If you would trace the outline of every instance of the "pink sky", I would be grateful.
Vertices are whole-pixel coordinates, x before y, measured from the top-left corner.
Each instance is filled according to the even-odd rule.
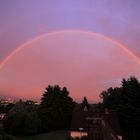
[[[46,86],[49,84],[59,84],[62,86],[67,86],[71,94],[75,99],[80,100],[83,96],[87,96],[90,100],[95,101],[99,100],[98,96],[101,91],[111,86],[117,86],[121,84],[120,82],[123,77],[129,77],[130,75],[134,75],[139,78],[140,46],[139,35],[140,37],[140,1],[128,0],[69,0],[70,1],[62,0],[28,0],[30,1],[21,0],[3,1],[0,1],[0,97],[7,97],[11,96],[22,98],[29,97],[35,99],[39,99]],[[45,35],[41,37],[40,35],[55,32],[60,30],[64,31],[65,30],[79,30],[84,33],[61,33],[49,36]],[[91,32],[95,35],[90,35],[84,32]],[[121,42],[125,47],[118,47]],[[24,44],[22,50],[20,44]],[[97,34],[101,34],[100,38]],[[110,37],[114,41],[109,40]]]
[[[39,99],[44,91],[45,87],[50,84],[52,85],[57,84],[61,86],[66,86],[70,92],[70,94],[74,99],[79,101],[85,96],[91,101],[95,102],[99,101],[99,96],[100,92],[111,86],[120,86],[122,78],[127,77],[134,75],[139,78],[140,70],[140,65],[138,61],[135,57],[131,55],[124,49],[122,49],[119,43],[115,43],[105,37],[101,36],[97,34],[93,34],[81,31],[76,31],[63,31],[55,33],[42,35],[42,37],[39,37],[25,44],[9,58],[3,65],[0,69],[0,92],[6,96],[10,96],[22,98]]]

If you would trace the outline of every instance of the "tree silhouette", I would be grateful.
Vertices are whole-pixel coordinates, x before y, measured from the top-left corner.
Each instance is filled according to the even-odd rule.
[[[42,123],[42,129],[45,131],[49,130],[58,129],[68,128],[70,125],[72,113],[74,107],[74,103],[71,97],[69,97],[69,92],[68,92],[66,87],[64,87],[61,89],[58,85],[52,86],[49,85],[46,89],[41,100],[41,103],[39,107],[39,112]]]
[[[103,100],[103,102],[102,104],[104,108],[108,107],[107,108],[112,110],[116,110],[119,114],[123,130],[124,130],[127,136],[127,139],[134,139],[132,140],[140,139],[140,136],[138,136],[140,132],[140,83],[137,78],[133,77],[130,77],[130,78],[122,80],[122,86],[118,88],[110,88],[106,91],[103,91],[100,95],[100,96]]]
[[[27,104],[27,102],[23,102],[21,99],[20,101],[18,101],[15,105],[7,114],[4,118],[3,123],[4,128],[6,132],[12,134],[16,135],[23,134],[34,134],[39,132],[40,131],[41,123],[39,116],[38,117],[36,106],[33,104]]]
[[[88,101],[86,97],[84,97],[84,100],[83,98],[81,109],[84,110],[84,109],[88,110],[89,109],[89,105]]]
[[[103,91],[100,95],[100,99],[101,97],[103,99],[103,103],[102,104],[104,108],[112,109],[112,110],[117,108],[118,106],[119,101],[120,103],[120,97],[122,92],[122,88],[117,88],[119,87],[111,88],[113,87],[109,88],[108,87],[107,91]]]
[[[24,133],[27,134],[35,134],[40,132],[41,126],[41,122],[39,117],[36,111],[37,110],[33,110],[30,112],[26,113],[24,125]]]

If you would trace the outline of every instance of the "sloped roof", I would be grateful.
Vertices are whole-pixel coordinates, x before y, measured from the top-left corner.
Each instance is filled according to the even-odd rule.
[[[92,113],[91,109],[90,109],[86,111],[82,110],[81,107],[81,103],[80,105],[76,105],[75,109],[74,109],[72,118],[71,129],[73,131],[79,131],[79,128],[83,128],[84,130],[82,131],[86,131],[87,123],[86,122],[86,118],[92,115]]]
[[[72,119],[71,130],[75,131],[79,131],[79,128],[83,128],[85,132],[86,130],[86,116],[85,112],[81,111],[76,111],[78,112],[74,112],[73,115]]]
[[[103,110],[98,110],[97,112],[93,109],[95,108],[90,106],[90,109],[87,111],[81,110],[81,105],[77,105],[74,110],[73,113],[71,126],[71,130],[74,131],[79,131],[79,128],[83,128],[84,130],[85,131],[86,131],[87,125],[86,119],[87,117],[91,117],[98,116],[98,115],[102,117],[110,126],[115,133],[117,135],[121,135],[120,123],[119,121],[117,112],[113,111],[109,111],[109,113],[105,113],[105,111]]]
[[[120,121],[119,123],[118,115],[116,111],[111,111],[107,114],[104,113],[103,115],[104,121],[105,119],[107,123],[108,121],[108,123],[113,130],[117,135],[121,135],[122,134],[120,126]]]

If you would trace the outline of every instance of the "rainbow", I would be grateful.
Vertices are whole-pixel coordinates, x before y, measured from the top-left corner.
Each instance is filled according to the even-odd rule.
[[[0,65],[0,69],[2,69],[6,63],[8,63],[9,60],[17,53],[21,50],[26,47],[33,41],[38,40],[47,35],[47,36],[51,36],[61,33],[67,33],[65,32],[74,33],[74,32],[83,33],[89,35],[99,37],[97,38],[103,39],[112,43],[118,46],[119,47],[130,56],[138,63],[140,64],[140,59],[131,51],[125,47],[125,46],[118,42],[114,40],[109,37],[102,35],[98,33],[86,31],[76,30],[59,30],[61,31],[57,31],[43,34],[36,37],[32,39],[21,45],[17,48],[4,59]]]

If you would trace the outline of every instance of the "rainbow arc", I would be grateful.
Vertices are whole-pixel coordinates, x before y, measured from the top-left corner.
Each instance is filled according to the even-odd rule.
[[[133,58],[136,62],[140,64],[140,59],[131,51],[125,46],[122,44],[114,40],[109,37],[102,35],[98,33],[86,31],[76,30],[59,30],[61,31],[57,31],[43,34],[44,35],[40,35],[32,39],[21,45],[17,48],[4,59],[0,65],[0,69],[2,69],[14,55],[20,51],[24,48],[28,46],[29,46],[30,43],[34,41],[38,40],[47,35],[47,36],[51,36],[62,33],[75,33],[73,32],[83,33],[88,35],[95,36],[101,39],[103,39],[114,44],[119,47],[126,53]]]

